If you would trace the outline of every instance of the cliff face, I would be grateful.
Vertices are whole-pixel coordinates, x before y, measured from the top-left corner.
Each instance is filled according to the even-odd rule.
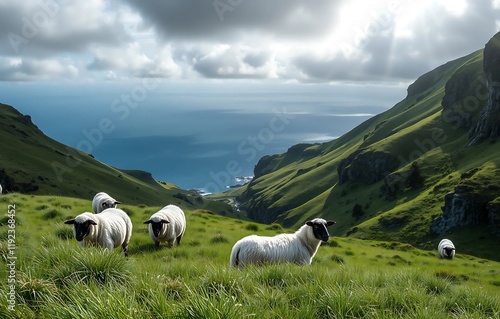
[[[469,137],[470,142],[469,145],[475,145],[481,143],[484,139],[500,137],[500,33],[492,38],[486,45],[484,49],[483,69],[486,77],[488,92],[488,99],[486,107],[482,110],[477,124],[471,129]]]
[[[486,104],[488,96],[486,79],[481,69],[477,68],[475,64],[471,64],[457,70],[450,79],[446,82],[445,89],[445,95],[442,100],[441,105],[443,109],[442,114],[442,120],[447,123],[451,124],[456,129],[471,129],[477,119],[477,115],[482,107]]]
[[[396,169],[397,169],[400,163],[397,158],[389,154],[382,152],[371,151],[369,152],[362,152],[361,150],[351,154],[350,156],[342,160],[341,161],[338,166],[339,183],[343,184],[347,182],[362,182],[366,184],[371,184],[381,180]]]
[[[469,225],[476,225],[486,223],[488,215],[487,206],[490,199],[479,193],[474,192],[474,189],[467,187],[459,187],[455,187],[455,191],[449,193],[444,197],[445,204],[442,208],[443,214],[435,218],[431,224],[431,230],[438,234],[443,234],[455,227]]]

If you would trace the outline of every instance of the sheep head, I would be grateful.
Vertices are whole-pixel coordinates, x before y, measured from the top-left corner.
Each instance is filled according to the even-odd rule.
[[[90,233],[92,225],[98,225],[95,221],[91,219],[89,219],[77,218],[81,216],[77,216],[76,218],[68,220],[63,223],[67,224],[74,225],[74,235],[76,240],[80,242],[81,241]]]
[[[102,203],[101,202],[101,206],[103,210],[110,208],[116,208],[117,204],[121,204],[121,202],[114,200],[108,200]]]
[[[327,242],[330,236],[327,227],[328,227],[336,223],[335,221],[331,221],[331,220],[327,221],[323,219],[319,218],[317,218],[306,222],[306,225],[312,227],[315,238],[324,242]]]
[[[150,224],[151,226],[151,228],[155,237],[158,237],[160,234],[164,224],[167,224],[171,222],[167,221],[169,220],[156,218],[152,218],[144,222],[144,224]]]

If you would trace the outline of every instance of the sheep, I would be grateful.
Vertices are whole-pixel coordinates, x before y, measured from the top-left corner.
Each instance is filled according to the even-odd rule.
[[[438,245],[438,253],[440,258],[451,259],[455,256],[455,247],[451,240],[447,239],[442,239]]]
[[[117,204],[121,204],[122,203],[118,201],[113,198],[106,193],[104,192],[100,192],[95,195],[93,199],[92,204],[93,211],[97,214],[102,212],[103,211],[108,208],[116,208]]]
[[[321,218],[317,218],[308,221],[293,234],[282,234],[272,237],[252,235],[243,238],[236,242],[232,249],[230,257],[230,266],[241,268],[248,264],[261,265],[267,263],[273,263],[292,262],[301,265],[311,264],[312,260],[318,249],[321,242],[327,242],[329,238],[329,233],[327,227],[337,223],[334,221],[327,221]]]
[[[1,183],[0,186],[0,196],[3,192],[3,189]]]
[[[126,258],[128,255],[128,246],[132,232],[132,223],[130,218],[123,210],[115,208],[109,208],[98,214],[94,214],[89,212],[85,212],[75,217],[64,222],[66,224],[74,225],[74,235],[77,241],[80,242],[82,247],[89,245],[94,245],[111,250],[121,245]]]
[[[166,241],[169,248],[173,247],[174,240],[176,240],[178,246],[179,245],[186,229],[186,221],[184,213],[178,206],[172,205],[168,205],[152,215],[144,224],[148,224],[148,230],[151,238],[155,246],[159,247],[160,243]]]

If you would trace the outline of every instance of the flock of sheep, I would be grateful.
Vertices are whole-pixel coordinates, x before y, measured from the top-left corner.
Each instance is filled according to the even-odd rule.
[[[279,263],[288,262],[303,265],[310,265],[322,241],[327,242],[330,236],[327,228],[336,222],[319,218],[308,221],[293,234],[282,234],[271,237],[253,235],[242,238],[234,244],[230,256],[230,266],[241,268],[249,264],[260,265],[272,263]],[[116,207],[120,202],[103,192],[95,194],[92,203],[94,213],[86,212],[66,221],[65,224],[74,225],[74,237],[83,247],[90,245],[111,249],[121,246],[125,255],[128,256],[128,246],[131,236],[133,227],[130,217],[122,210]],[[151,216],[144,224],[148,225],[149,234],[155,246],[159,247],[160,243],[166,242],[169,248],[173,246],[174,241],[179,245],[186,229],[186,219],[183,210],[174,205],[167,205]],[[441,258],[453,259],[455,253],[455,247],[449,239],[443,239],[438,246],[438,253]]]

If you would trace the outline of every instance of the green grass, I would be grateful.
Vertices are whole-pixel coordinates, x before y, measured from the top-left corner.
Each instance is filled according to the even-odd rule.
[[[16,224],[16,264],[15,313],[7,309],[7,264],[8,248],[5,239],[0,240],[1,269],[0,274],[0,317],[13,318],[281,318],[498,318],[500,314],[500,296],[497,292],[500,284],[500,263],[459,253],[453,261],[439,259],[436,252],[418,249],[404,243],[335,237],[320,248],[311,265],[303,267],[291,264],[273,265],[236,270],[229,267],[229,254],[233,244],[243,236],[255,234],[270,236],[284,232],[294,232],[277,225],[264,225],[220,216],[204,210],[186,210],[187,230],[180,246],[155,248],[142,222],[159,207],[124,206],[132,215],[134,229],[129,248],[130,257],[126,258],[118,247],[112,252],[96,248],[81,248],[70,234],[71,227],[56,219],[45,219],[46,212],[68,206],[66,214],[74,216],[91,205],[90,201],[64,197],[11,194],[0,197],[0,209],[12,203],[16,205],[16,219],[23,220],[22,224]]]

